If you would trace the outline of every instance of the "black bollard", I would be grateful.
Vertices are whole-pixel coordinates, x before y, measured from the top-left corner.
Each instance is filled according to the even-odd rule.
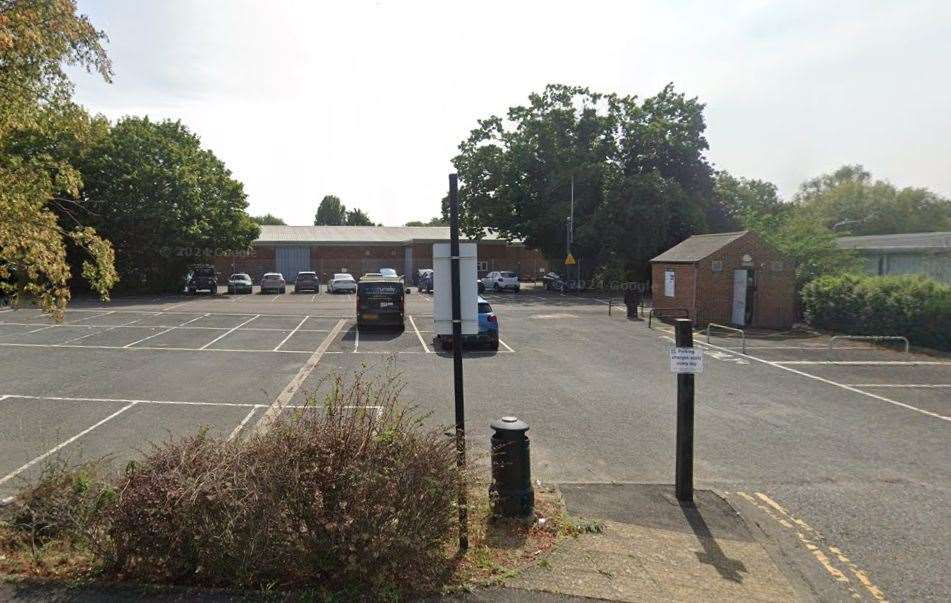
[[[528,424],[513,416],[505,416],[491,424],[494,433],[491,439],[492,453],[492,484],[489,490],[493,516],[525,518],[532,516],[534,509],[534,493],[531,481],[530,456],[530,443],[526,433],[529,428]]]

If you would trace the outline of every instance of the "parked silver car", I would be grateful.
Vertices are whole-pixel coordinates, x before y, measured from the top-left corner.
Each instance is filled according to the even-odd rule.
[[[327,288],[329,293],[336,293],[340,292],[347,293],[354,293],[357,289],[357,284],[353,276],[348,273],[335,273],[329,282]]]
[[[261,280],[261,293],[273,292],[286,293],[286,283],[282,273],[270,272],[264,274]]]

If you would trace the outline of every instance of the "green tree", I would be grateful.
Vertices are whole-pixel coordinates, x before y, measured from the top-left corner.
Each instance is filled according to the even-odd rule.
[[[337,196],[333,195],[325,195],[321,201],[315,214],[314,225],[331,225],[336,226],[341,225],[345,225],[347,221],[347,212],[345,207]]]
[[[797,290],[817,277],[832,274],[841,274],[858,269],[858,261],[852,253],[838,247],[836,234],[806,212],[794,211],[785,214],[778,220],[769,224],[760,234],[781,253],[792,260],[796,266]]]
[[[355,209],[346,211],[346,225],[351,226],[373,226],[374,222],[369,217],[366,213],[359,209],[355,208]]]
[[[761,180],[736,177],[725,171],[718,171],[715,176],[714,191],[725,213],[737,227],[754,230],[765,230],[777,224],[789,206],[782,201],[774,184]]]
[[[66,258],[69,249],[79,252],[81,273],[90,286],[105,300],[117,280],[112,246],[94,230],[79,223],[72,215],[84,210],[73,201],[82,183],[80,174],[66,158],[99,130],[100,121],[92,119],[71,101],[73,86],[64,71],[64,65],[79,65],[110,80],[112,68],[100,42],[106,37],[78,12],[72,0],[43,1],[5,0],[0,1],[0,168],[0,295],[19,305],[23,297],[34,297],[41,308],[60,319],[71,295],[69,288],[72,272]]]
[[[871,174],[859,165],[846,165],[831,173],[814,178],[804,183],[793,200],[803,211],[810,213],[825,226],[841,234],[868,235],[951,230],[951,201],[923,188],[908,188],[898,189],[887,181],[873,180]]]
[[[428,222],[418,221],[411,221],[406,223],[405,226],[449,226],[449,221],[439,216],[431,218]]]
[[[81,195],[83,204],[91,208],[90,223],[111,240],[116,248],[117,267],[125,285],[134,289],[162,290],[178,285],[187,264],[208,262],[213,256],[248,248],[260,230],[246,212],[246,196],[241,183],[232,178],[231,173],[211,151],[202,148],[198,137],[178,121],[153,122],[147,118],[128,117],[117,122],[105,137],[89,149],[81,164],[84,181]]]
[[[286,223],[280,218],[268,213],[265,214],[260,216],[251,216],[252,221],[253,221],[259,225],[286,225]]]
[[[728,223],[713,194],[712,170],[702,153],[707,149],[701,103],[676,92],[670,84],[655,96],[640,101],[636,97],[597,93],[581,87],[550,85],[540,94],[530,94],[528,105],[509,108],[505,119],[494,115],[482,120],[460,147],[460,152],[453,162],[461,178],[460,219],[463,230],[471,237],[481,237],[486,227],[506,238],[517,238],[553,259],[565,256],[566,223],[573,180],[575,201],[574,255],[585,258],[588,266],[618,261],[641,276],[646,272],[649,258],[692,234]]]

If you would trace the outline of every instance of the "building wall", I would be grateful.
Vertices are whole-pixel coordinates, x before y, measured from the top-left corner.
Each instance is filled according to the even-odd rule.
[[[750,326],[775,329],[789,328],[797,319],[794,265],[785,259],[752,232],[726,246],[711,256],[695,263],[652,263],[652,289],[655,308],[686,308],[696,325],[702,326],[710,322],[732,325],[733,281],[735,269],[753,269],[756,289],[753,296],[754,312]],[[675,270],[675,297],[664,296],[665,270]],[[743,255],[750,255],[750,263],[743,262]],[[720,262],[720,270],[714,271],[714,262]]]
[[[653,304],[656,309],[667,308],[680,308],[688,310],[688,317],[696,321],[696,311],[694,298],[696,279],[696,269],[694,264],[688,263],[653,263],[652,268],[652,286]],[[665,296],[665,273],[671,269],[674,273],[674,297]]]
[[[696,323],[705,325],[710,322],[732,324],[733,285],[734,269],[749,269],[754,271],[755,291],[753,295],[753,314],[750,326],[776,329],[789,328],[796,320],[795,270],[792,262],[781,255],[754,233],[750,233],[724,247],[715,254],[697,263],[699,309]],[[712,269],[718,260],[723,268],[717,272]],[[743,255],[751,256],[749,264],[743,261]]]
[[[896,253],[889,253],[873,251],[858,251],[863,269],[867,274],[883,276],[888,275],[921,274],[942,282],[951,284],[951,251]]]
[[[376,272],[383,267],[392,267],[402,274],[406,269],[406,247],[412,250],[411,269],[407,275],[410,281],[415,270],[432,267],[432,243],[416,243],[409,245],[310,245],[311,269],[318,272],[323,283],[335,272],[349,272],[358,277],[367,272]],[[527,280],[531,276],[537,277],[540,269],[547,270],[547,263],[539,252],[517,245],[483,242],[478,247],[480,265],[479,276],[491,270],[515,270]],[[256,246],[245,255],[216,257],[214,263],[219,273],[247,272],[257,284],[264,273],[276,269],[275,246]]]

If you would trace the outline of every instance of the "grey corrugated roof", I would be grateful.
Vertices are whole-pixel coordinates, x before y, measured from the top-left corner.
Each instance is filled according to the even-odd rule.
[[[449,241],[449,226],[392,227],[384,226],[301,226],[263,225],[259,236],[255,243],[266,244],[403,244],[415,241]],[[500,240],[495,234],[487,233],[484,240]]]
[[[747,234],[748,230],[735,232],[694,235],[652,259],[651,262],[694,262],[704,259],[730,243]]]
[[[951,232],[945,231],[940,232],[876,235],[842,237],[836,240],[840,248],[859,250],[902,251],[951,249]]]

